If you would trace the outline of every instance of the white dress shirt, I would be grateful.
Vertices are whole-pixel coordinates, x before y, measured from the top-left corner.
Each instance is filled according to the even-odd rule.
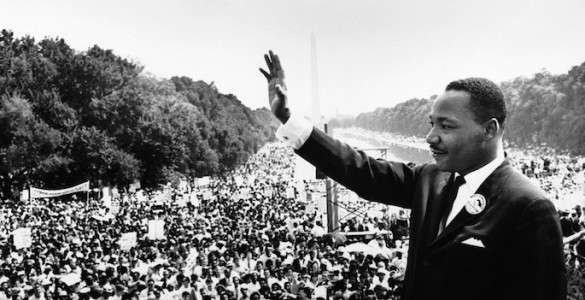
[[[282,124],[278,129],[276,133],[277,138],[289,146],[293,147],[295,149],[299,149],[306,141],[309,137],[313,129],[312,123],[304,117],[300,117],[292,114],[285,124]]]
[[[465,205],[470,197],[477,191],[480,186],[487,178],[505,159],[504,151],[500,148],[497,153],[496,158],[489,163],[479,169],[472,172],[464,176],[465,183],[460,186],[457,195],[447,219],[445,226],[449,224],[461,210]],[[456,176],[461,176],[460,174],[456,172]]]

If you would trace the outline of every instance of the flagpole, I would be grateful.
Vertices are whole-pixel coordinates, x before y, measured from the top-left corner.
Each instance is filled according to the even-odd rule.
[[[86,192],[86,198],[85,215],[85,222],[87,225],[88,221],[88,213],[89,197],[89,182],[88,180],[88,184]]]

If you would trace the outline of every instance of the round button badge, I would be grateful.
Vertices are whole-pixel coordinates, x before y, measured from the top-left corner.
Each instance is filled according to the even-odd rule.
[[[470,199],[466,202],[465,207],[466,211],[471,214],[474,215],[478,214],[484,210],[486,206],[486,200],[484,196],[480,194],[475,194],[470,197]]]

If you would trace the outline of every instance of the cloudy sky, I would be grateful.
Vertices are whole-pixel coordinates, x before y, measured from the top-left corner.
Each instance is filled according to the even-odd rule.
[[[279,54],[286,72],[291,104],[296,111],[309,115],[311,96],[311,32],[316,36],[321,108],[324,114],[355,114],[372,110],[378,107],[389,107],[412,98],[425,98],[440,93],[449,81],[470,76],[481,76],[500,82],[519,76],[530,76],[544,68],[554,74],[566,73],[572,66],[585,62],[585,0],[499,0],[495,1],[437,0],[279,0],[107,0],[91,1],[87,0],[19,1],[0,0],[0,28],[10,29],[18,36],[30,35],[38,39],[46,37],[61,37],[77,51],[84,51],[95,44],[114,51],[117,55],[138,61],[150,73],[158,77],[185,76],[208,82],[214,81],[220,92],[235,94],[243,103],[252,108],[267,106],[266,83],[257,68],[264,65],[263,54],[270,48]]]

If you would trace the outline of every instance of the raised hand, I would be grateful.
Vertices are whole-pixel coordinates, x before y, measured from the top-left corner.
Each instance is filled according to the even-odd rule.
[[[268,72],[260,68],[260,72],[266,77],[268,84],[269,101],[271,109],[276,118],[284,124],[290,117],[290,111],[287,104],[286,86],[284,81],[285,75],[280,63],[279,57],[270,50],[269,53],[264,55],[265,60],[267,64]]]

